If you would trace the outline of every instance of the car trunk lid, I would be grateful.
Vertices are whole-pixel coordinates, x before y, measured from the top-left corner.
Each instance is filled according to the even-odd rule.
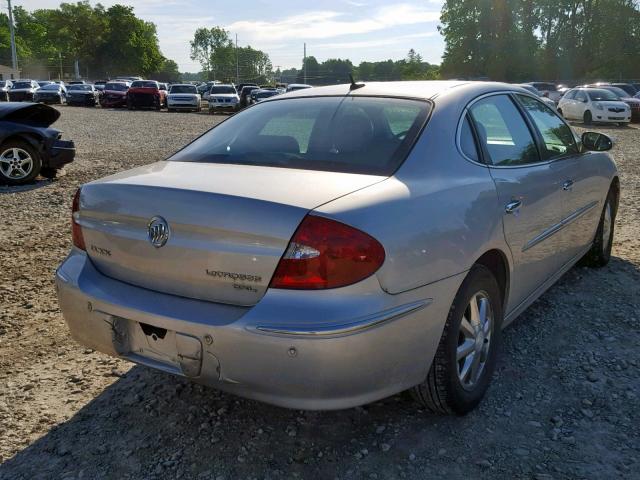
[[[87,252],[92,261],[103,274],[135,285],[167,293],[205,300],[246,306],[255,304],[263,295],[291,237],[306,214],[315,207],[382,180],[387,177],[354,174],[239,165],[209,164],[170,161],[157,163],[112,176],[86,185],[82,189],[78,221],[82,227]],[[170,236],[165,245],[158,247],[151,244],[149,230],[153,218],[152,228],[165,220]]]

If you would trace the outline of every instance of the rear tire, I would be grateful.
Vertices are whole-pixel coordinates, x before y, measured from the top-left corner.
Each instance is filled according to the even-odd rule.
[[[586,125],[591,125],[592,121],[592,115],[590,111],[586,111],[584,114],[583,119],[583,123]]]
[[[58,169],[53,168],[49,167],[42,167],[40,171],[40,175],[45,178],[50,179],[54,179],[57,177],[58,173]]]
[[[451,306],[442,336],[425,382],[413,388],[413,393],[418,402],[434,413],[463,415],[474,409],[481,401],[489,385],[495,366],[503,318],[502,305],[502,296],[497,282],[490,270],[481,265],[474,265],[463,282]]]
[[[626,122],[619,122],[619,127],[627,127],[628,123]]]
[[[610,262],[612,246],[613,243],[617,200],[613,189],[610,189],[605,202],[592,247],[579,262],[579,265],[594,268],[601,268],[605,266]]]
[[[0,181],[9,185],[20,185],[29,183],[35,179],[40,172],[41,168],[41,160],[35,148],[27,142],[18,139],[5,142],[0,148]]]

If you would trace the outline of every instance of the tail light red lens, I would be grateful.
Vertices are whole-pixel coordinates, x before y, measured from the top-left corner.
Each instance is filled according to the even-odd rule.
[[[78,188],[74,196],[72,207],[72,235],[73,245],[82,250],[86,250],[85,244],[81,227],[77,222],[77,218],[79,210],[80,198],[81,190],[82,189]]]
[[[374,274],[384,262],[385,252],[381,244],[371,236],[359,230],[339,222],[321,217],[308,215],[297,229],[271,280],[270,287],[282,289],[327,289],[341,287],[356,283]]]

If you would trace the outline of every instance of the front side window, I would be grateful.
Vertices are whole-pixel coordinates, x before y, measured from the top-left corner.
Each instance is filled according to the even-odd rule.
[[[488,163],[497,166],[515,166],[533,163],[540,161],[537,149],[533,138],[522,116],[510,98],[505,95],[495,95],[483,99],[473,104],[469,111],[475,126],[479,141],[487,157]]]
[[[226,120],[173,156],[168,160],[196,162],[252,165],[390,176],[405,159],[427,119],[431,104],[424,101],[390,98],[377,98],[360,96],[346,97],[331,97],[293,98],[261,103]]]
[[[575,100],[581,102],[585,103],[587,102],[587,98],[585,92],[581,90],[580,90],[576,92],[575,96]]]
[[[543,147],[541,154],[543,159],[547,160],[561,156],[574,154],[578,154],[578,148],[573,134],[571,130],[551,109],[541,102],[533,98],[523,95],[517,95],[518,99],[530,116],[542,136],[544,149]]]

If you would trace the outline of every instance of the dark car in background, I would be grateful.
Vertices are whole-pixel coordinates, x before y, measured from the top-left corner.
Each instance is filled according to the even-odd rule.
[[[280,94],[280,93],[277,89],[273,89],[269,88],[270,89],[262,89],[254,90],[251,94],[251,103],[254,104],[259,102],[263,100]]]
[[[33,102],[49,104],[62,104],[66,103],[66,94],[67,96],[66,88],[62,85],[52,83],[39,88],[34,94]]]
[[[250,97],[251,93],[255,90],[259,90],[261,88],[256,85],[248,85],[239,90],[240,102],[239,101],[240,108],[244,108],[250,105]]]
[[[75,105],[95,107],[98,103],[99,99],[99,92],[95,89],[93,85],[85,84],[72,84],[67,87],[67,96],[66,100],[68,105]]]
[[[9,101],[9,92],[12,86],[12,81],[8,80],[0,80],[0,101]]]
[[[634,97],[638,92],[638,90],[633,84],[629,83],[613,83],[610,85],[616,87],[620,88],[625,91],[628,95],[628,97]]]
[[[39,87],[38,83],[33,80],[15,80],[9,92],[9,101],[33,101],[33,96],[35,92]]]
[[[153,108],[160,111],[166,104],[166,90],[161,90],[159,82],[152,80],[137,80],[132,83],[127,93],[127,107],[131,110],[138,108]]]
[[[124,81],[114,81],[112,82],[107,82],[100,98],[101,107],[108,108],[127,107],[127,93],[131,83]]]
[[[47,178],[54,178],[59,170],[65,165],[73,161],[75,154],[75,147],[72,141],[62,140],[62,132],[50,127],[60,116],[60,112],[50,106],[33,103],[8,102],[0,105],[0,182],[12,185],[18,185],[30,182],[39,174]]]
[[[108,82],[104,80],[98,80],[99,81],[95,81],[93,84],[96,90],[103,92],[105,89],[105,87]]]

